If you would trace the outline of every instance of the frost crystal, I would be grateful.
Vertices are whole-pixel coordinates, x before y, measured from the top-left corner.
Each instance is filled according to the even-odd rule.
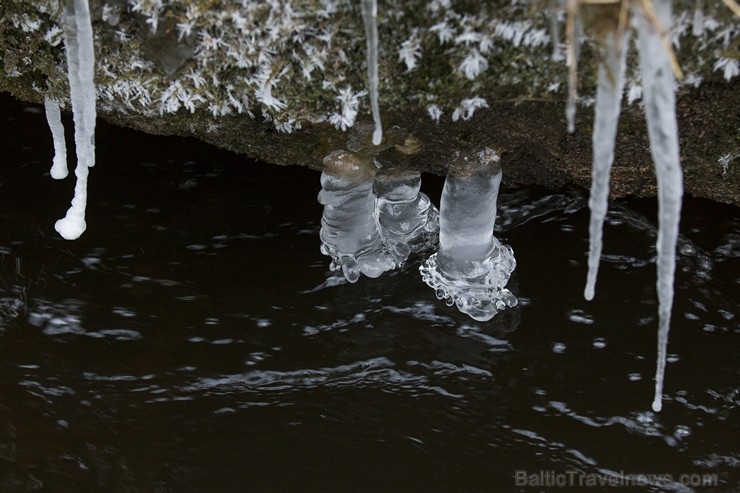
[[[713,67],[714,72],[722,69],[724,78],[728,82],[740,74],[740,65],[737,59],[724,57],[720,57],[716,62]]]
[[[452,122],[457,121],[461,118],[466,121],[471,119],[477,109],[482,108],[489,108],[486,100],[475,95],[473,98],[461,100],[460,104],[454,111],[452,117]]]
[[[56,222],[55,228],[60,235],[68,240],[76,239],[86,230],[85,215],[87,196],[87,181],[90,167],[95,165],[94,133],[96,120],[96,98],[94,80],[94,60],[93,37],[89,8],[87,0],[75,0],[64,8],[64,30],[65,48],[68,66],[68,74],[75,130],[75,141],[77,158],[75,194],[66,216]]]
[[[353,92],[351,87],[345,87],[339,91],[337,99],[342,105],[341,113],[335,113],[329,116],[329,121],[337,128],[343,131],[353,126],[358,113],[359,103],[359,98],[364,96],[367,92],[363,91],[356,93]]]
[[[489,64],[487,59],[476,49],[473,49],[463,60],[458,69],[464,74],[467,79],[472,80],[474,79],[483,72],[488,69]]]
[[[396,267],[402,266],[411,252],[417,253],[421,251],[434,248],[437,242],[438,227],[438,212],[427,196],[420,191],[421,177],[418,172],[398,172],[377,175],[374,182],[374,191],[376,195],[376,203],[375,210],[377,225],[386,249],[393,259]]]
[[[436,104],[432,104],[428,106],[427,107],[427,111],[429,115],[434,121],[438,123],[443,113],[442,109]]]
[[[505,287],[516,264],[512,250],[508,245],[503,245],[492,235],[496,216],[496,204],[501,178],[501,171],[498,157],[493,151],[487,150],[480,154],[479,168],[469,176],[448,176],[443,189],[440,207],[440,222],[439,251],[430,257],[420,268],[423,280],[434,289],[438,298],[444,300],[448,306],[456,305],[460,311],[479,321],[488,321],[503,309],[517,304],[517,298]]]
[[[419,39],[414,36],[410,39],[403,42],[399,51],[399,61],[404,63],[408,72],[415,70],[422,55],[422,50]]]

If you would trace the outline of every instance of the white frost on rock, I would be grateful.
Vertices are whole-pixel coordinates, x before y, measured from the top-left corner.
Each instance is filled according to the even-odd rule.
[[[68,176],[66,143],[64,133],[64,128],[61,119],[61,114],[58,102],[52,99],[47,97],[44,102],[46,118],[52,135],[55,155],[54,153],[53,163],[50,170],[51,177],[55,179],[62,179]]]
[[[418,253],[425,250],[432,249],[436,246],[439,227],[439,214],[427,195],[420,191],[421,177],[419,172],[408,171],[404,172],[382,173],[375,176],[374,189],[376,197],[375,214],[379,231],[386,249],[393,259],[397,268],[404,264],[411,252]]]
[[[455,122],[461,118],[466,121],[470,120],[473,116],[476,110],[480,108],[489,108],[486,99],[476,96],[472,98],[462,100],[459,105],[453,112],[452,117],[452,121]]]
[[[336,271],[341,269],[346,279],[351,283],[357,282],[361,273],[372,278],[377,278],[384,272],[394,267],[394,261],[386,254],[375,218],[375,198],[373,194],[373,176],[371,170],[372,164],[364,162],[356,155],[347,151],[337,151],[324,158],[325,168],[320,177],[322,187],[317,199],[324,207],[321,224],[320,238],[322,242],[321,250],[323,254],[331,257],[330,270]]]
[[[407,40],[402,43],[398,53],[399,55],[399,60],[405,64],[407,73],[416,69],[423,52],[421,44],[421,40],[418,35],[418,33],[415,29]]]
[[[474,79],[483,72],[487,70],[489,66],[488,60],[476,49],[472,49],[462,61],[457,69],[469,80],[473,80]]]
[[[427,106],[427,112],[431,118],[436,122],[434,123],[438,123],[440,119],[443,114],[443,111],[438,104],[431,104]]]
[[[659,305],[658,351],[653,410],[657,412],[662,409],[662,397],[668,337],[674,293],[674,280],[676,257],[676,248],[679,226],[683,189],[683,179],[680,163],[675,101],[674,77],[669,56],[662,41],[661,34],[644,14],[637,16],[639,36],[640,66],[643,83],[643,94],[651,151],[657,174],[659,211],[659,230],[657,242],[657,286]],[[653,0],[655,11],[662,26],[670,27],[671,15],[670,0]]]
[[[723,57],[719,57],[715,63],[713,67],[714,71],[722,70],[724,79],[729,82],[736,76],[740,75],[740,65],[737,59],[733,58]]]
[[[75,141],[77,158],[75,195],[66,216],[56,222],[55,228],[63,238],[70,240],[76,239],[86,230],[85,215],[87,196],[87,182],[89,170],[95,163],[94,135],[96,119],[96,97],[94,81],[94,55],[93,34],[88,3],[87,0],[75,0],[65,5],[63,17],[65,48],[68,67],[68,75],[75,130]]]
[[[591,214],[589,230],[590,234],[590,248],[589,252],[587,281],[584,293],[585,300],[593,300],[602,248],[603,224],[607,212],[610,174],[614,156],[614,149],[625,77],[627,42],[628,35],[624,35],[618,40],[619,34],[612,32],[604,35],[601,59],[598,70],[598,81],[595,112],[595,119],[592,138],[593,151],[592,180],[589,203]]]
[[[496,203],[502,175],[498,155],[488,149],[480,153],[477,169],[468,176],[448,176],[443,189],[440,208],[440,222],[439,251],[430,257],[420,268],[423,280],[434,289],[438,298],[444,300],[448,306],[456,305],[460,311],[479,321],[488,321],[500,311],[517,304],[517,298],[505,287],[516,264],[512,249],[508,245],[503,245],[492,235],[496,216]]]
[[[378,40],[377,17],[377,0],[362,0],[361,4],[361,8],[366,38],[367,62],[368,84],[373,118],[375,126],[372,143],[377,146],[381,144],[382,138],[382,125],[380,116],[378,90],[379,81],[378,70]]]

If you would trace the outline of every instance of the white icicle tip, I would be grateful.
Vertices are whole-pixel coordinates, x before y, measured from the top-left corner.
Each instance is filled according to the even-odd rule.
[[[75,240],[79,238],[86,229],[86,223],[84,218],[70,216],[69,214],[63,218],[56,221],[55,226],[55,230],[66,240]]]

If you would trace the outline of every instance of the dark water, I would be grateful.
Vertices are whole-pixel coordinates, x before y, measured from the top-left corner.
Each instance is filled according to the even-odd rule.
[[[318,173],[309,170],[259,165],[190,140],[148,136],[98,123],[98,165],[92,170],[86,234],[74,243],[63,240],[53,230],[54,221],[65,215],[74,181],[55,182],[47,175],[53,146],[41,111],[2,97],[0,111],[0,491],[100,492],[361,491],[737,491],[740,483],[737,299],[740,226],[736,209],[693,198],[685,203],[664,412],[651,413],[657,325],[653,242],[656,234],[654,200],[624,200],[612,206],[595,302],[583,301],[587,244],[586,196],[579,190],[508,189],[500,198],[500,237],[514,248],[519,264],[509,285],[522,303],[487,323],[477,323],[437,300],[419,278],[417,257],[404,270],[349,285],[328,271],[328,259],[319,253]],[[424,190],[438,203],[442,180],[426,176]],[[683,473],[689,481],[716,481],[716,487],[681,486]],[[569,470],[584,474],[556,487]],[[578,480],[613,482],[579,488]]]

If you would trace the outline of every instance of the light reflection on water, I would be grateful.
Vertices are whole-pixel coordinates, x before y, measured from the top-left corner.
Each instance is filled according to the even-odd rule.
[[[257,491],[514,491],[514,470],[576,470],[615,477],[632,473],[718,473],[721,486],[699,491],[734,491],[738,485],[737,424],[737,247],[738,225],[734,210],[690,199],[685,207],[664,413],[649,412],[655,361],[654,218],[651,201],[621,201],[612,209],[606,227],[605,257],[594,303],[582,301],[588,216],[582,191],[507,190],[499,200],[501,236],[514,247],[519,264],[509,285],[523,303],[479,324],[439,302],[418,277],[418,256],[404,269],[352,285],[332,274],[319,250],[318,174],[303,169],[253,168],[240,158],[186,141],[156,139],[104,127],[97,142],[100,153],[92,178],[87,234],[74,244],[55,237],[52,226],[69,195],[44,175],[51,144],[28,150],[4,147],[9,162],[22,164],[0,174],[0,483],[1,491],[227,491],[244,488]],[[44,135],[43,114],[0,115],[10,143],[19,140],[13,131]],[[642,491],[693,491],[675,484],[646,486]],[[429,194],[438,203],[441,180],[428,179]]]

